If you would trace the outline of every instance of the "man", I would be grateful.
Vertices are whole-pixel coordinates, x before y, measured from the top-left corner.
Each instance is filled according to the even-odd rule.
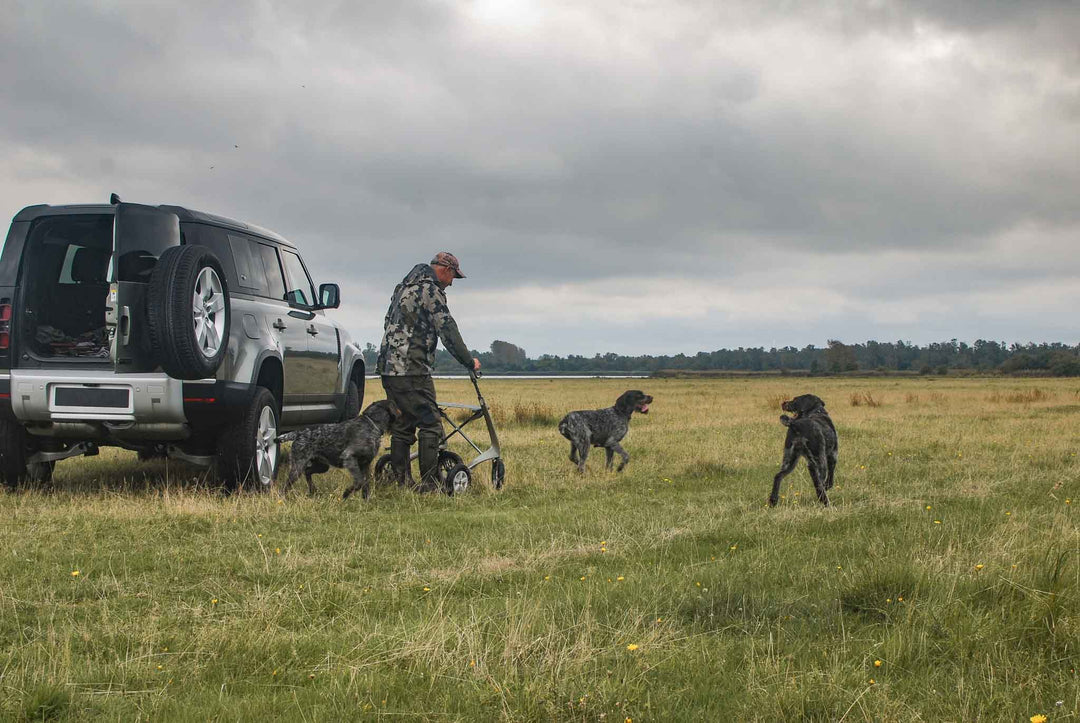
[[[396,288],[384,321],[384,334],[376,365],[387,397],[403,412],[391,424],[391,466],[399,483],[409,482],[410,447],[419,435],[419,461],[422,489],[429,491],[438,488],[437,467],[439,447],[443,430],[437,407],[435,390],[432,378],[437,343],[440,338],[448,352],[466,368],[479,371],[480,361],[472,357],[447,306],[445,290],[457,278],[465,278],[454,255],[441,251],[429,263],[416,265]]]

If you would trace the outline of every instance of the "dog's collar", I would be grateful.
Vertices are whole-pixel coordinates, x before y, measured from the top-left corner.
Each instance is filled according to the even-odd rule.
[[[360,418],[366,421],[373,426],[377,432],[379,432],[381,437],[382,431],[376,423],[369,418],[362,414]]]

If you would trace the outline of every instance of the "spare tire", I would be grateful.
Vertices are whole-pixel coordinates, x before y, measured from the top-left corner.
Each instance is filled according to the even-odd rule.
[[[229,339],[231,316],[227,284],[220,261],[208,248],[195,245],[169,247],[161,254],[149,280],[147,295],[147,321],[151,346],[156,360],[167,374],[178,379],[201,379],[213,376],[225,355]]]

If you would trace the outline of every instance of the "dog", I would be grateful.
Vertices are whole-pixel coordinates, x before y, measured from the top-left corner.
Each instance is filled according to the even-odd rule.
[[[606,452],[606,470],[612,469],[614,453],[618,453],[622,459],[616,471],[621,472],[631,457],[619,443],[628,431],[631,416],[635,411],[644,414],[648,414],[648,406],[654,398],[638,390],[629,390],[622,394],[612,407],[596,410],[571,411],[558,424],[559,432],[571,442],[570,460],[578,466],[579,472],[583,473],[590,447],[603,447]]]
[[[827,491],[833,487],[835,469],[838,453],[838,436],[834,425],[827,411],[823,400],[813,394],[804,394],[780,404],[784,411],[793,412],[796,416],[781,415],[780,420],[787,429],[783,459],[781,468],[774,478],[772,490],[768,500],[770,508],[778,503],[781,480],[795,468],[800,457],[804,457],[819,500],[825,506],[830,506]]]
[[[379,451],[382,436],[387,433],[390,423],[401,413],[390,400],[382,400],[370,404],[360,416],[344,422],[325,424],[287,433],[276,438],[278,442],[292,441],[290,472],[281,493],[285,495],[301,473],[305,474],[311,496],[316,491],[312,475],[328,471],[331,466],[346,469],[353,475],[352,485],[343,492],[343,500],[359,489],[364,499],[370,496],[371,481],[370,466]]]

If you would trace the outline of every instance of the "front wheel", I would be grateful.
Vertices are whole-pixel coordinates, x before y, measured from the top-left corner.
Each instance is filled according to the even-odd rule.
[[[346,396],[345,400],[344,413],[342,421],[348,421],[356,418],[360,412],[360,405],[359,388],[355,381],[350,379],[347,383],[346,388]]]
[[[455,496],[467,492],[471,483],[471,473],[468,467],[463,464],[457,464],[447,472],[444,484],[444,490],[448,496]]]
[[[279,466],[278,421],[276,400],[270,391],[260,387],[249,403],[247,408],[239,419],[224,428],[218,454],[218,464],[219,474],[226,483],[235,488],[250,481],[255,489],[266,490],[273,485]]]

